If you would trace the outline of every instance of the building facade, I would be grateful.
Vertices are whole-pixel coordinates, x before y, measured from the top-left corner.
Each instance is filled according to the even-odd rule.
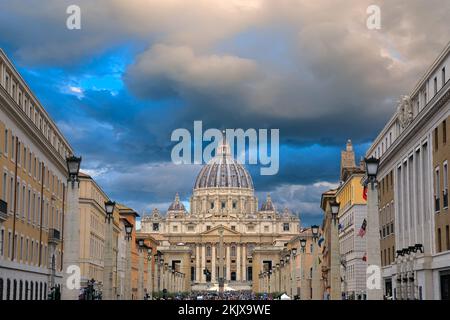
[[[225,283],[237,289],[252,290],[252,281],[257,280],[264,263],[253,259],[254,250],[273,246],[277,241],[285,243],[299,233],[299,219],[286,209],[282,212],[277,211],[269,195],[259,210],[258,200],[255,196],[252,179],[245,167],[233,159],[228,143],[221,143],[216,156],[202,168],[195,182],[190,202],[190,212],[187,211],[177,195],[164,216],[156,208],[151,214],[142,218],[142,232],[149,234],[161,243],[158,249],[165,257],[164,261],[174,267],[180,263],[186,272],[186,287],[190,287],[194,290],[202,290],[217,284],[220,272],[222,272]],[[223,239],[223,270],[220,271],[219,236],[221,231]],[[182,250],[186,250],[183,257],[189,261],[181,261]],[[273,254],[274,263],[279,257],[279,253]]]
[[[383,270],[384,288],[386,296],[392,292],[393,299],[449,299],[450,285],[449,279],[450,265],[450,251],[448,205],[448,161],[450,150],[447,139],[450,108],[450,84],[448,80],[448,72],[450,65],[450,43],[433,63],[408,96],[402,96],[398,103],[397,111],[382,130],[368,151],[366,156],[373,156],[380,159],[380,166],[378,174],[378,189],[381,194],[379,205]],[[393,239],[385,239],[393,234]],[[383,188],[388,191],[383,194]],[[387,248],[386,259],[384,252]]]
[[[120,230],[119,215],[119,209],[115,208],[111,222],[112,224],[112,256],[106,259],[107,249],[106,251],[107,224],[106,219],[105,202],[110,199],[99,186],[92,177],[84,173],[80,172],[79,177],[80,182],[79,187],[80,232],[80,253],[81,287],[87,286],[87,282],[93,280],[98,284],[102,285],[104,281],[104,268],[105,260],[111,259],[113,272],[112,297],[117,297],[119,291],[117,278],[118,248],[118,242]]]
[[[336,199],[340,204],[340,208],[338,216],[340,226],[339,231],[339,249],[341,257],[341,261],[342,291],[346,299],[365,299],[366,295],[366,274],[367,264],[365,260],[366,250],[366,237],[359,232],[367,215],[367,210],[366,201],[363,197],[363,187],[360,182],[365,173],[363,164],[356,165],[354,151],[350,139],[347,143],[345,151],[341,151],[341,174],[340,179],[341,183],[336,192]]]
[[[0,49],[0,213],[0,300],[28,300],[46,299],[52,287],[60,287],[62,278],[63,241],[63,222],[66,205],[65,201],[67,177],[66,157],[73,153],[72,148],[3,51]]]

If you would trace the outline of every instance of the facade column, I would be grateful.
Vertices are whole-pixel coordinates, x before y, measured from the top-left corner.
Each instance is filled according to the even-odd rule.
[[[80,284],[71,278],[68,278],[72,275],[74,267],[81,268],[79,261],[80,257],[80,221],[79,198],[79,183],[74,181],[72,182],[69,181],[67,189],[67,211],[64,216],[64,233],[62,236],[64,244],[63,267],[63,272],[62,291],[61,296],[62,300],[78,300],[80,287]]]
[[[231,280],[231,265],[230,254],[231,246],[228,244],[227,243],[226,250],[226,280],[229,281]]]
[[[247,281],[246,263],[247,261],[247,251],[246,244],[243,244],[242,247],[242,281]]]
[[[202,244],[201,247],[201,282],[204,283],[206,282],[206,276],[204,273],[204,271],[206,267],[206,248],[205,244]]]
[[[211,246],[211,253],[212,257],[211,264],[211,282],[214,283],[216,282],[216,245],[214,242]]]
[[[301,257],[300,276],[301,276],[300,287],[300,299],[303,300],[309,300],[309,292],[306,277],[306,249],[302,247]]]
[[[196,248],[196,255],[195,259],[196,265],[195,271],[196,271],[195,277],[195,281],[198,282],[202,281],[201,280],[201,275],[202,273],[200,263],[200,247],[197,243]]]
[[[131,275],[132,271],[131,252],[131,241],[132,243],[131,237],[126,239],[126,261],[125,282],[125,299],[130,300],[132,299],[132,286]]]
[[[236,279],[237,281],[241,281],[241,246],[238,244],[236,244]]]
[[[367,204],[367,225],[366,229],[367,235],[366,243],[367,247],[367,267],[376,266],[381,269],[380,243],[379,228],[378,198],[378,187],[375,182],[373,183],[369,183],[368,187]],[[382,288],[371,288],[367,287],[367,300],[383,300],[383,293]]]

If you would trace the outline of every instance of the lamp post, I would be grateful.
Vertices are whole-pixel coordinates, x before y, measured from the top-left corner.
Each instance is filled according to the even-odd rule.
[[[102,298],[105,300],[113,300],[114,297],[113,292],[113,229],[113,223],[110,221],[113,220],[113,214],[115,206],[115,202],[109,200],[105,202],[105,209],[106,213],[105,218],[106,229],[105,236],[105,246],[103,278],[103,289]]]
[[[305,238],[301,238],[303,239],[300,239],[301,253],[301,261],[300,272],[301,276],[300,291],[300,299],[303,300],[309,300],[309,294],[307,289],[306,278],[306,249],[306,244],[307,242]]]
[[[296,249],[295,247],[291,249],[291,264],[290,262],[291,268],[291,280],[292,278],[291,285],[291,297],[294,297],[297,293],[297,271],[296,273],[297,267],[296,259],[297,257],[297,247]]]
[[[152,267],[152,248],[148,247],[147,250],[147,292],[150,299],[152,299],[153,294],[153,290]]]
[[[125,299],[130,300],[131,300],[132,296],[131,291],[132,293],[131,272],[132,268],[131,255],[131,244],[132,236],[133,224],[129,223],[126,219],[125,222],[125,230],[126,236],[125,234],[126,246],[126,262],[125,283]]]
[[[318,258],[319,260],[318,251],[318,247],[317,243],[319,232],[319,227],[316,225],[312,225],[311,228],[313,240],[313,262],[312,285],[312,299],[315,300],[321,300],[322,296],[321,292],[320,291],[320,274],[319,265]]]
[[[338,229],[337,224],[340,205],[335,199],[334,201],[330,202],[330,206],[332,219],[331,228],[330,226],[331,243],[330,247],[331,253],[331,267],[330,265],[331,272],[330,287],[331,285],[330,296],[331,300],[342,300],[341,292],[340,269],[340,257],[339,248]]]
[[[159,286],[158,288],[160,292],[163,292],[164,288],[165,290],[164,268],[165,267],[164,262],[164,258],[161,257],[159,261]]]
[[[62,238],[64,247],[63,256],[63,275],[62,300],[78,300],[79,296],[80,283],[72,281],[73,268],[76,267],[81,268],[79,260],[80,258],[80,224],[79,201],[79,173],[81,161],[81,157],[71,156],[66,159],[68,174],[67,203],[67,211],[64,215],[64,226]]]
[[[138,299],[143,299],[144,297],[144,252],[145,248],[144,239],[139,239],[137,240],[139,255],[139,267],[138,272],[139,276],[138,291]]]
[[[377,176],[379,164],[379,160],[373,157],[365,160],[367,180],[365,183],[370,183],[370,187],[368,187],[367,196],[367,221],[366,232],[367,262],[368,268],[377,268],[381,271],[380,241],[379,228],[378,198],[377,183]],[[367,286],[367,300],[383,300],[383,293],[381,287],[381,282],[379,279],[375,279],[371,286]]]

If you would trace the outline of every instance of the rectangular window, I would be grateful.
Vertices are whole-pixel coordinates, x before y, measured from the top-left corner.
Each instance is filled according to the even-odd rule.
[[[441,228],[438,228],[438,236],[437,243],[438,241],[437,246],[438,252],[441,252],[442,250],[441,234]]]
[[[435,170],[435,210],[437,213],[440,209],[440,197],[439,199],[440,193],[440,178],[439,167],[436,167]]]
[[[446,82],[446,71],[444,66],[442,69],[442,86],[444,86]]]
[[[435,151],[439,150],[438,149],[438,128],[435,128],[434,133],[434,141]]]
[[[289,223],[284,223],[283,226],[283,231],[289,231],[289,227],[290,227]]]
[[[437,94],[437,77],[435,77],[434,80],[434,94]]]
[[[5,136],[4,145],[5,143],[4,150],[5,154],[9,153],[8,152],[8,131],[9,130],[5,129]]]
[[[2,200],[6,202],[7,202],[7,173],[5,173],[3,174],[2,187]]]
[[[444,120],[443,123],[443,143],[446,144],[446,139],[447,135],[446,128],[446,120]]]
[[[449,225],[446,225],[446,250],[450,250],[450,244]]]
[[[443,207],[446,208],[448,207],[448,163],[446,160],[443,165]]]
[[[5,234],[4,230],[1,230],[0,235],[0,256],[2,256],[3,258],[4,252],[4,232]]]

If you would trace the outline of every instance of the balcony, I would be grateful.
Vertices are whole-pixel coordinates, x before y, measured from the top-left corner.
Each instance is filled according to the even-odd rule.
[[[55,229],[50,228],[48,234],[48,243],[54,243],[56,244],[60,242],[60,231]]]
[[[7,220],[7,203],[5,201],[1,200],[0,201],[0,222],[3,222]]]

